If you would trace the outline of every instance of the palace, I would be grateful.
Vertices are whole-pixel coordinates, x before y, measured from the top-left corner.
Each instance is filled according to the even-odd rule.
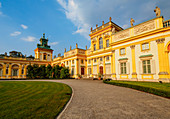
[[[78,48],[78,44],[76,44],[76,48],[72,49],[70,45],[70,51],[65,51],[62,57],[60,53],[57,58],[55,55],[53,59],[53,51],[48,44],[48,39],[45,38],[45,34],[43,34],[43,38],[40,38],[40,44],[37,44],[37,48],[35,50],[35,58],[30,56],[30,57],[23,56],[22,53],[13,51],[8,57],[7,53],[0,55],[0,79],[13,78],[26,78],[27,66],[30,64],[44,65],[51,64],[52,66],[59,65],[63,65],[69,68],[72,77],[77,78],[79,74],[84,78],[94,78],[98,77],[99,73],[102,74],[104,79],[109,78],[115,80],[120,80],[143,81],[154,81],[156,82],[161,81],[166,82],[170,82],[170,43],[170,20],[164,21],[164,17],[159,15],[159,10],[156,18],[146,21],[137,25],[133,26],[134,19],[131,19],[131,27],[126,29],[122,28],[113,22],[110,17],[109,22],[105,23],[103,21],[101,26],[96,25],[96,28],[91,30],[90,36],[91,40],[91,45],[89,49],[82,49]]]

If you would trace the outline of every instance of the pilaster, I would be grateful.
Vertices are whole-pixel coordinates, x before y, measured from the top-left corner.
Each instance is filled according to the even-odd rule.
[[[159,74],[159,80],[161,81],[165,81],[165,82],[169,81],[169,69],[166,67],[169,67],[169,63],[167,59],[168,57],[168,56],[164,50],[164,44],[165,38],[161,38],[161,39],[156,40],[158,49],[158,53],[159,65],[159,71],[158,76]]]
[[[112,75],[112,79],[116,79],[116,75],[115,62],[115,50],[112,50],[111,64],[111,69],[112,73],[111,71]]]
[[[4,63],[3,68],[3,78],[6,78],[6,63]]]
[[[131,47],[130,45],[132,57],[132,79],[137,79],[136,67],[135,54],[135,45],[132,45]]]

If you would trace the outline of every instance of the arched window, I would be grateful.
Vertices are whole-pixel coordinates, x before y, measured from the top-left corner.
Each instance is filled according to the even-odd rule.
[[[99,49],[102,49],[103,47],[103,39],[101,37],[99,40]]]

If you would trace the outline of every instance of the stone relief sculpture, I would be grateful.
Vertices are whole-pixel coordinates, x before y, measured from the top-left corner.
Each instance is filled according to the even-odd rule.
[[[159,17],[161,13],[161,11],[159,7],[157,5],[155,10],[154,8],[154,12],[156,13],[156,17]]]
[[[112,30],[112,34],[115,33],[115,27],[113,27]]]
[[[131,27],[133,27],[133,23],[136,21],[132,18],[131,17],[130,24],[131,22]]]

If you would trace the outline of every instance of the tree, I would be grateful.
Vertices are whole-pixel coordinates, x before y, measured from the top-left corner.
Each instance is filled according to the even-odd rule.
[[[54,78],[60,79],[58,78],[60,78],[60,74],[62,67],[58,65],[57,64],[54,68]]]
[[[35,64],[33,66],[33,78],[41,78],[39,77],[39,73],[40,69],[39,71],[39,66]]]
[[[52,68],[50,64],[48,64],[48,66],[46,68],[46,76],[47,78],[51,78],[52,74]]]
[[[45,65],[41,65],[39,68],[39,75],[41,79],[42,79],[46,78],[46,74],[47,76],[46,71],[46,66]]]
[[[65,79],[65,78],[69,78],[70,77],[69,70],[69,69],[65,67],[64,66],[61,70],[60,78]]]
[[[29,78],[33,78],[33,69],[32,65],[28,65],[27,68],[27,77]]]

